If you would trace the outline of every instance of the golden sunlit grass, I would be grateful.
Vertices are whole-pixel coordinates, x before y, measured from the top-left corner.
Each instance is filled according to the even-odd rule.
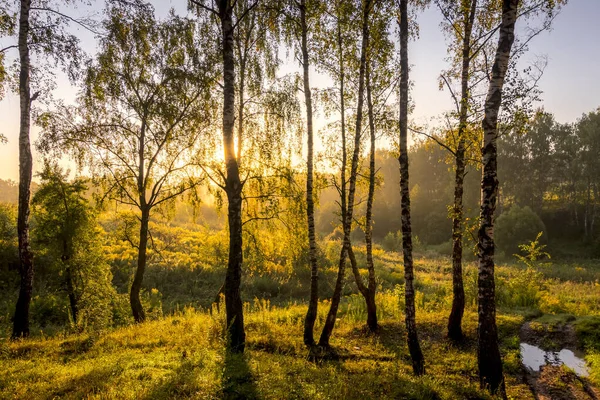
[[[417,316],[420,336],[427,364],[427,375],[420,378],[412,376],[410,360],[406,347],[401,286],[379,293],[377,298],[381,329],[378,335],[368,334],[364,328],[365,312],[362,299],[357,295],[346,297],[342,305],[332,340],[335,356],[326,360],[312,361],[302,341],[302,327],[305,305],[274,306],[267,301],[256,300],[246,305],[247,351],[243,357],[225,353],[223,311],[210,313],[188,309],[168,318],[95,334],[70,335],[50,338],[38,337],[18,342],[0,341],[0,399],[45,398],[140,399],[183,398],[345,399],[376,398],[454,399],[490,397],[478,388],[476,353],[476,310],[473,301],[469,301],[464,326],[468,340],[461,346],[453,346],[444,337],[450,301],[450,278],[447,261],[429,259],[418,262],[419,291]],[[593,289],[595,283],[566,281],[552,276],[552,269],[541,270],[540,281],[531,280],[530,272],[513,265],[498,267],[499,312],[498,323],[509,397],[516,399],[533,398],[529,389],[523,382],[519,353],[518,330],[525,320],[548,308],[564,309],[575,316],[598,313],[600,293]],[[600,375],[597,354],[590,353],[592,380],[597,382]],[[383,254],[383,268],[397,262],[397,254]],[[474,266],[469,265],[466,274],[467,296],[473,296],[470,279]],[[317,329],[318,334],[327,310],[327,302],[322,302]],[[520,299],[516,294],[530,293]]]

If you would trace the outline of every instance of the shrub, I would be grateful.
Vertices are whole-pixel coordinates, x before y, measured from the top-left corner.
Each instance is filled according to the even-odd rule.
[[[535,239],[538,234],[546,230],[544,223],[537,214],[528,207],[520,207],[514,204],[508,211],[501,214],[496,221],[494,233],[498,250],[508,255],[519,253],[519,245],[523,243],[528,243]]]
[[[390,231],[384,238],[382,243],[382,247],[387,251],[393,251],[397,252],[401,251],[402,247],[402,235],[400,231],[395,233]]]
[[[512,308],[516,307],[529,308],[538,308],[542,297],[543,285],[543,275],[531,268],[521,270],[517,270],[511,273],[507,276],[498,276],[496,283],[496,292],[497,304],[503,306]]]

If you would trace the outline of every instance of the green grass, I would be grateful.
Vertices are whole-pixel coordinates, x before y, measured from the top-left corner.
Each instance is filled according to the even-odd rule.
[[[224,350],[223,333],[223,316],[189,310],[180,315],[96,335],[69,336],[65,338],[37,338],[19,342],[3,342],[1,347],[0,398],[117,398],[121,399],[200,398],[261,398],[270,399],[293,398],[327,399],[334,398],[406,398],[425,399],[488,398],[486,394],[478,389],[474,346],[475,314],[470,311],[466,316],[466,330],[471,339],[464,347],[456,348],[445,341],[442,334],[444,322],[442,313],[420,313],[420,331],[429,375],[418,379],[412,376],[401,315],[382,321],[380,335],[368,335],[362,324],[349,314],[343,315],[337,325],[332,343],[337,355],[336,359],[311,362],[302,341],[302,320],[305,310],[304,306],[292,306],[282,309],[263,304],[255,304],[247,314],[248,352],[243,356],[228,355]],[[503,339],[515,332],[523,319],[519,317],[503,315],[499,317]],[[507,371],[518,370],[517,350],[510,344],[504,348]],[[507,375],[511,394],[518,399],[527,391],[515,376]],[[392,294],[380,295],[380,301],[398,303]],[[325,307],[321,305],[320,324],[323,320]]]
[[[0,339],[0,398],[13,399],[62,398],[119,399],[216,398],[307,399],[403,399],[468,399],[491,398],[478,386],[476,352],[476,273],[474,264],[466,265],[465,282],[467,301],[464,328],[467,338],[463,345],[454,346],[445,339],[445,327],[451,301],[450,264],[444,259],[419,259],[416,264],[418,329],[426,361],[427,375],[414,378],[407,349],[403,319],[403,291],[397,281],[382,281],[377,300],[381,331],[378,335],[367,334],[364,325],[366,314],[362,298],[356,294],[344,297],[331,343],[337,357],[327,360],[311,361],[302,340],[302,326],[306,305],[299,303],[278,304],[263,300],[254,300],[246,304],[247,352],[242,356],[227,354],[225,350],[223,313],[186,309],[163,319],[101,332],[76,335],[60,334],[50,337],[39,334],[28,340],[13,342]],[[576,330],[588,352],[592,381],[600,384],[600,358],[597,329],[600,324],[600,290],[596,281],[600,276],[598,269],[581,280],[560,279],[546,270],[533,272],[516,265],[500,265],[497,269],[499,334],[509,398],[532,399],[530,389],[523,383],[519,352],[518,329],[527,319],[544,314],[537,322],[553,324],[575,321]],[[379,276],[402,276],[397,253],[376,253]],[[320,304],[316,332],[318,336],[328,308],[327,300]],[[551,266],[566,277],[574,265]],[[349,276],[348,292],[354,290]]]

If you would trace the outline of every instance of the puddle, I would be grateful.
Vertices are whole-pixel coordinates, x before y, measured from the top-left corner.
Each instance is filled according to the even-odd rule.
[[[536,346],[525,343],[521,343],[520,346],[522,361],[525,367],[535,372],[539,372],[540,368],[541,367],[548,364],[558,366],[565,365],[573,370],[578,376],[587,377],[589,374],[585,361],[579,357],[572,351],[568,349],[563,349],[558,352],[546,351]]]

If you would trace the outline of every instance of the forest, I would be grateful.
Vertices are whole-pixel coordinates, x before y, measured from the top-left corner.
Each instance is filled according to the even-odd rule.
[[[0,102],[18,102],[17,133],[2,127],[0,146],[18,154],[18,180],[0,172],[0,399],[598,399],[600,392],[600,192],[600,108],[580,109],[578,118],[565,123],[544,103],[540,82],[552,60],[532,55],[539,37],[550,32],[572,2],[555,0],[171,0],[168,13],[157,12],[163,2],[140,0],[0,0]],[[417,122],[413,54],[425,27],[419,23],[425,11],[437,14],[447,54],[436,85],[450,107],[429,123]],[[65,79],[76,95],[66,95]]]

